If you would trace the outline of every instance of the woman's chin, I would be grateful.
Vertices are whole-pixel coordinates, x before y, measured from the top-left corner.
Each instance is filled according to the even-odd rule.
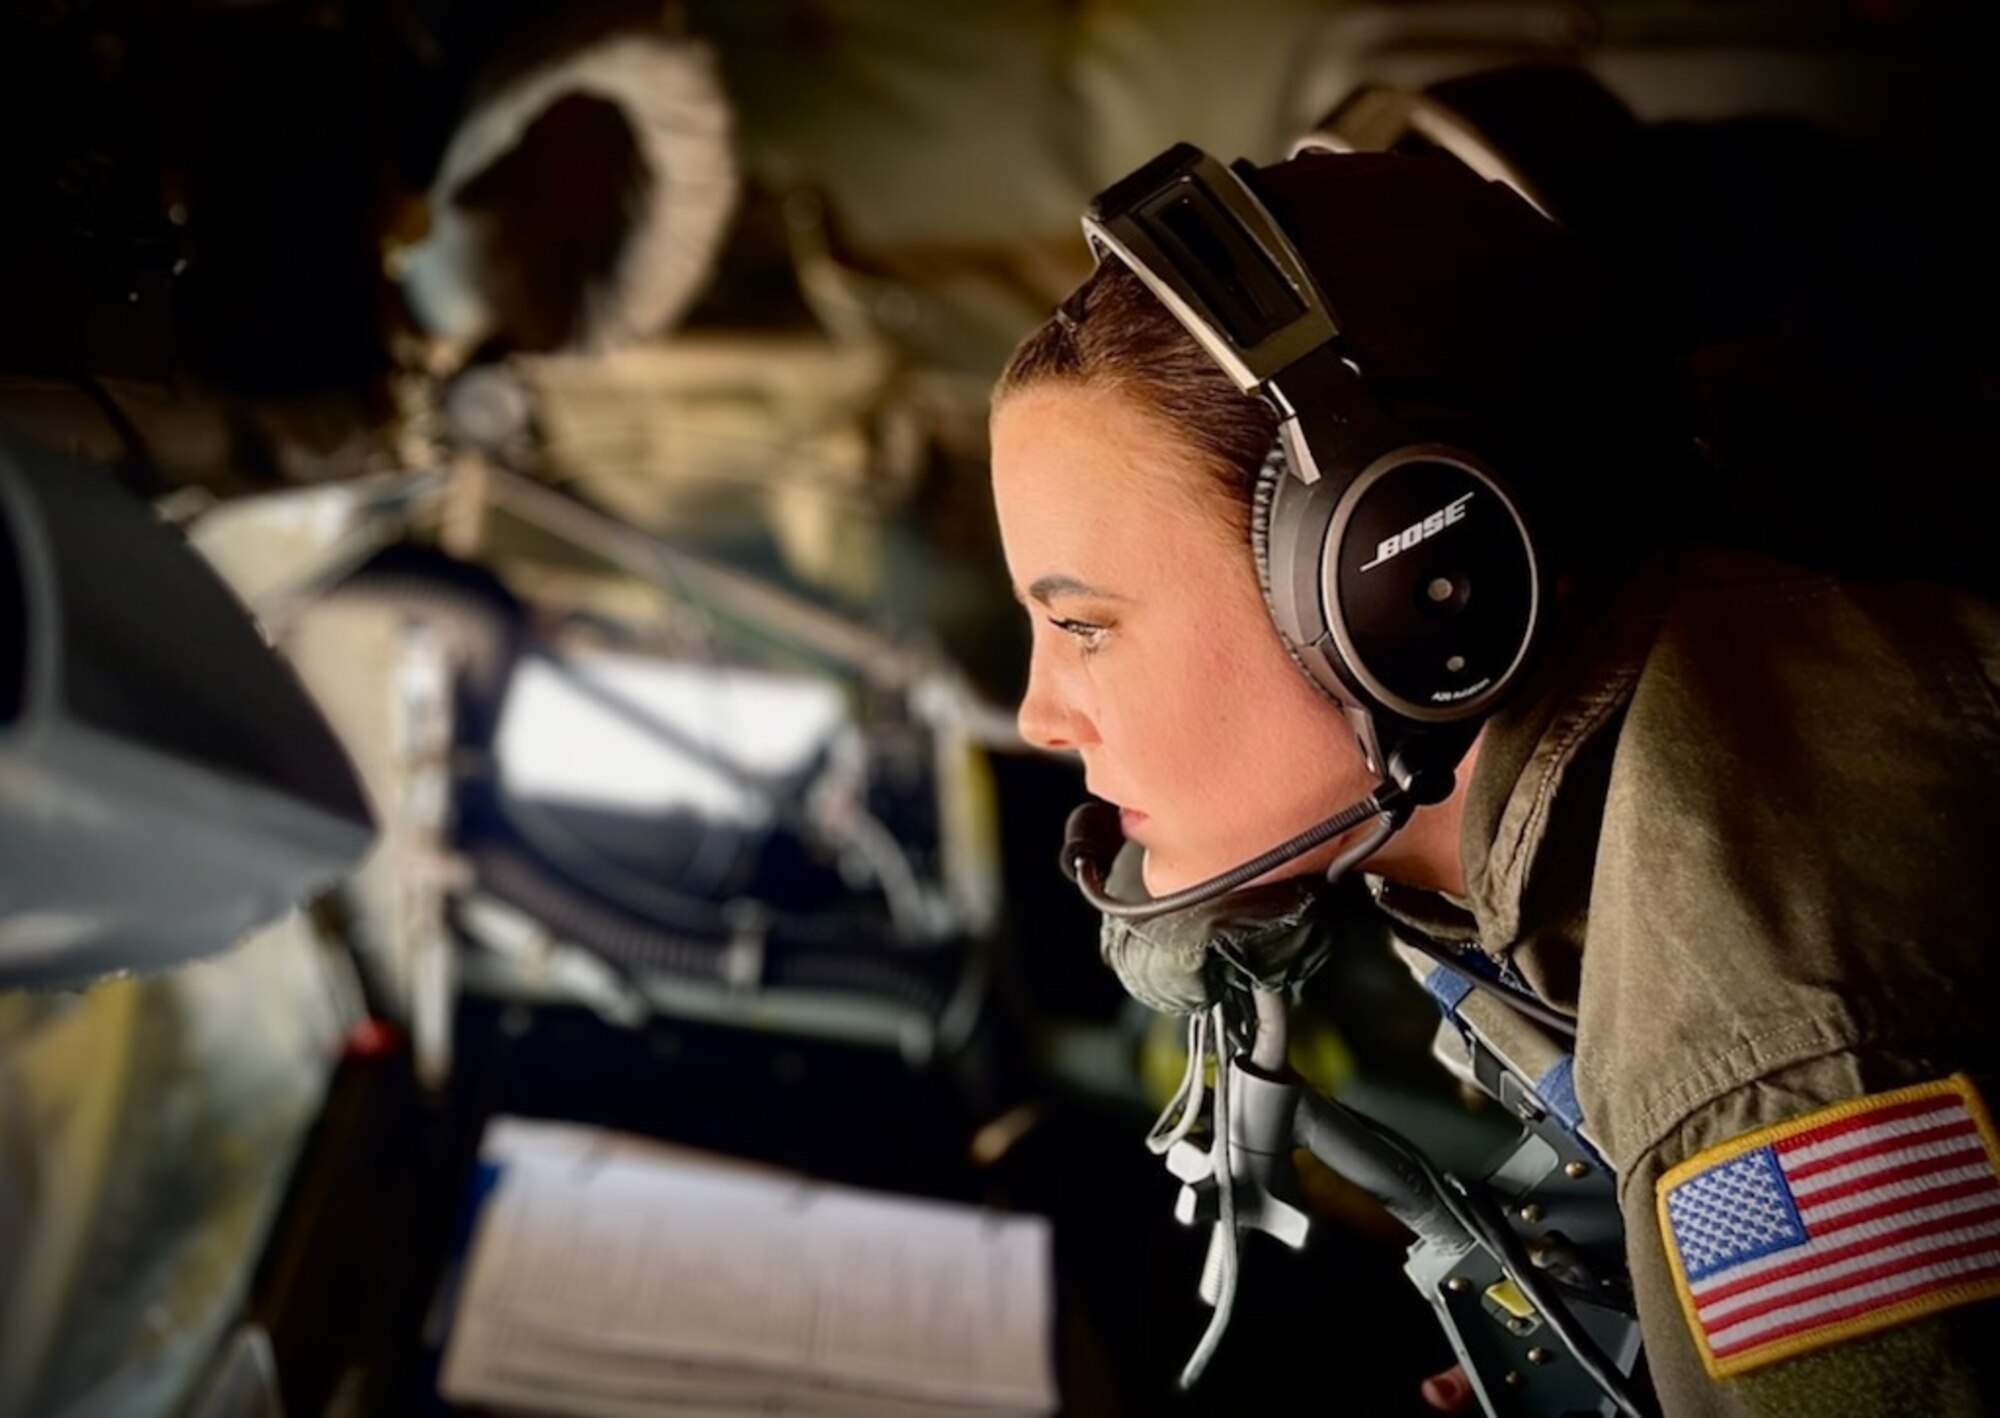
[[[1144,850],[1141,876],[1147,895],[1156,900],[1162,897],[1198,884],[1227,868],[1217,868],[1215,872],[1204,873],[1191,869],[1188,864],[1176,860],[1172,854],[1163,854],[1158,848],[1148,847]]]
[[[1211,880],[1240,865],[1243,859],[1211,864],[1177,858],[1154,847],[1146,847],[1140,875],[1148,897],[1155,900]],[[1337,854],[1340,844],[1336,843],[1281,864],[1238,889],[1269,885],[1285,879],[1317,873]]]

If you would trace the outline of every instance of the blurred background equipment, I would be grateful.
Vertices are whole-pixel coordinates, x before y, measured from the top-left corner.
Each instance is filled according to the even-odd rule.
[[[1984,78],[1992,57],[1990,20],[1971,4],[1930,5],[1764,3],[1720,8],[1700,3],[1604,3],[1582,6],[1531,0],[1477,0],[1473,3],[1350,4],[1329,9],[1300,51],[1285,101],[1290,129],[1305,134],[1366,88],[1424,91],[1465,77],[1525,66],[1568,65],[1596,82],[1639,122],[1650,125],[1772,117],[1804,123],[1876,161],[1935,176],[1957,173],[1978,156],[1995,120],[1994,99]],[[1522,103],[1504,123],[1508,149],[1533,165],[1536,106]],[[1544,132],[1580,151],[1618,139],[1618,124],[1608,132]]]
[[[145,506],[100,469],[75,464],[13,437],[0,437],[0,861],[0,987],[78,985],[115,972],[159,970],[223,948],[345,875],[371,843],[374,825],[346,756],[315,707],[209,567]]]
[[[1437,78],[1416,89],[1378,81],[1353,89],[1293,146],[1445,154],[1508,186],[1606,252],[1647,305],[1683,373],[1691,425],[1701,431],[1721,533],[1850,573],[1910,575],[2000,595],[1989,530],[2000,507],[2000,423],[1993,418],[1994,360],[2000,353],[2000,287],[1954,175],[1975,165],[1995,123],[1968,72],[1945,72],[1958,61],[1900,44],[1867,55],[1827,42],[1799,45],[1789,82],[1721,118],[1643,120],[1635,104],[1670,105],[1677,90],[1612,89],[1621,51],[1613,44],[1584,63],[1536,59]],[[1930,125],[1923,133],[1858,131],[1853,89],[1863,71],[1880,84],[1913,65],[1942,87],[1926,103],[1899,106],[1894,123]],[[1699,90],[1707,103],[1744,81],[1738,66],[1653,37],[1622,58],[1642,71],[1716,62],[1716,85]]]
[[[340,1001],[310,922],[295,909],[348,873],[371,845],[375,826],[352,766],[319,710],[207,562],[111,473],[0,432],[0,1413],[62,1412],[61,1394],[79,1395],[97,1411],[166,1412],[191,1389],[238,1310],[251,1267],[328,1072],[328,1045],[342,1027]]]
[[[473,515],[490,537],[544,535],[546,557],[597,551],[655,596],[629,602],[641,618],[544,599],[535,609],[492,572],[412,540],[376,556],[285,620],[279,635],[353,741],[388,826],[384,848],[345,892],[361,957],[384,1002],[417,1018],[419,1047],[449,1020],[424,1003],[440,969],[533,998],[576,997],[630,1026],[653,1010],[869,1039],[928,1057],[941,1029],[962,1043],[988,967],[982,955],[998,910],[998,868],[967,695],[952,671],[807,602],[642,535],[607,514],[499,467],[478,467],[442,495],[436,517]],[[541,558],[522,552],[507,563],[523,573]],[[450,926],[478,950],[450,950]],[[717,632],[732,617],[739,639]]]
[[[707,47],[684,36],[628,29],[567,40],[559,33],[514,37],[515,70],[484,73],[446,148],[428,198],[430,228],[420,241],[391,255],[412,310],[428,332],[468,347],[493,338],[519,349],[603,349],[644,340],[671,327],[708,284],[740,184],[731,143],[731,112]]]

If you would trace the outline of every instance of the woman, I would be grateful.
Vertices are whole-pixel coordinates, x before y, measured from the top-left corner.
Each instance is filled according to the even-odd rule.
[[[1914,583],[1846,581],[1696,537],[1700,499],[1672,380],[1594,257],[1508,192],[1440,158],[1310,154],[1253,174],[1246,206],[1213,167],[1206,203],[1168,211],[1194,177],[1146,170],[1105,195],[1098,270],[1018,351],[995,392],[991,431],[996,510],[1015,591],[1035,623],[1020,729],[1036,745],[1078,753],[1089,792],[1113,806],[1148,894],[1191,893],[1355,803],[1337,833],[1224,899],[1234,914],[1297,911],[1298,891],[1359,852],[1380,906],[1406,928],[1474,944],[1485,974],[1526,985],[1547,1017],[1575,1016],[1574,1077],[1586,1137],[1614,1172],[1652,1382],[1668,1414],[1978,1414],[2000,1404],[1992,1338],[2000,1321],[2000,1154],[1985,1107],[1996,1085],[2000,818],[2000,614],[1986,602]],[[1463,573],[1446,510],[1470,498],[1525,545],[1520,650],[1436,713],[1384,689],[1366,633],[1301,635],[1300,617],[1359,622],[1325,517],[1324,564],[1302,579],[1273,561],[1315,453],[1300,429],[1319,413],[1248,356],[1266,309],[1226,310],[1244,291],[1291,319],[1232,256],[1261,205],[1333,313],[1330,372],[1313,387],[1345,406],[1314,438],[1360,440],[1309,486],[1361,488],[1397,447],[1469,448],[1467,492],[1383,538],[1367,572],[1396,557],[1416,607],[1396,606],[1421,641],[1499,584]],[[1180,930],[1106,931],[1106,951],[1133,992],[1160,1009],[1199,1010],[1213,988],[1214,901],[1189,904]]]

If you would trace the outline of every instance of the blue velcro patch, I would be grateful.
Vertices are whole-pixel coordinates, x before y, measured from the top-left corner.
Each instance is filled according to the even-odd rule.
[[[1423,980],[1424,988],[1438,1003],[1447,1014],[1455,1014],[1458,1006],[1471,992],[1474,986],[1465,976],[1442,965],[1436,965]]]
[[[1566,1053],[1535,1082],[1535,1093],[1544,1106],[1552,1113],[1573,1133],[1582,1124],[1582,1109],[1576,1090],[1574,1076],[1575,1059],[1573,1054]]]

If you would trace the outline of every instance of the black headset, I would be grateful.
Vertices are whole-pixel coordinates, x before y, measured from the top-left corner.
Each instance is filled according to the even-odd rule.
[[[1343,346],[1341,325],[1295,248],[1256,191],[1257,171],[1244,160],[1229,166],[1182,142],[1096,196],[1082,222],[1096,260],[1114,256],[1144,283],[1243,391],[1266,400],[1279,417],[1279,436],[1254,488],[1252,538],[1258,576],[1278,633],[1303,672],[1349,717],[1370,767],[1414,804],[1441,801],[1452,790],[1455,768],[1486,716],[1520,684],[1545,636],[1548,563],[1509,476],[1503,445],[1470,420],[1448,415],[1390,415],[1369,386],[1367,372]]]

